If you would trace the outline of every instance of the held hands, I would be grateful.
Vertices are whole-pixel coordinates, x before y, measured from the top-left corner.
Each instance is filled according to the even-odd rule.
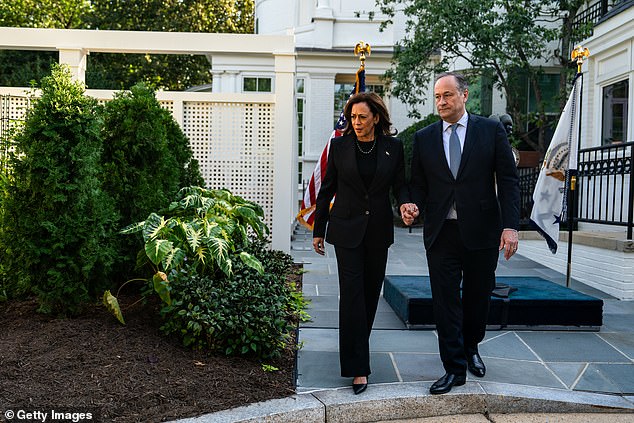
[[[419,216],[419,211],[417,206],[413,203],[405,203],[400,206],[401,218],[407,226],[411,225],[415,219],[415,218]]]
[[[413,203],[405,203],[400,206],[400,211],[403,222],[407,225],[411,225],[416,217],[418,217],[419,213],[418,207]],[[317,254],[324,255],[325,253],[325,246],[323,237],[314,237],[312,243],[314,250]]]
[[[499,247],[499,251],[504,250],[504,256],[507,261],[514,255],[517,250],[518,246],[518,234],[516,230],[510,229],[504,229],[502,233]]]

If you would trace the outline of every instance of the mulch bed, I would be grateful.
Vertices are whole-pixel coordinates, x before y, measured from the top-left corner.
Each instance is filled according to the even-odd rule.
[[[166,421],[205,414],[265,400],[294,395],[294,374],[296,354],[288,350],[282,358],[265,362],[280,370],[266,373],[258,361],[189,350],[158,332],[160,323],[152,305],[137,304],[124,311],[126,326],[122,325],[100,305],[96,305],[84,316],[72,319],[55,319],[35,313],[37,303],[31,301],[0,303],[0,422],[6,409],[48,412],[52,409],[69,412],[91,412],[95,422],[135,422]],[[122,309],[139,297],[121,299]]]

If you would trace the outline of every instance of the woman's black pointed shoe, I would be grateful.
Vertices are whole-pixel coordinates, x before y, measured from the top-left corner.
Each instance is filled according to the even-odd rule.
[[[367,383],[362,383],[360,384],[353,384],[352,386],[354,394],[356,395],[360,394],[366,390],[368,385]]]

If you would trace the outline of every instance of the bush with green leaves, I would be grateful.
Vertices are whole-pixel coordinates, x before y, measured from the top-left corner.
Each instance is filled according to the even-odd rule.
[[[287,278],[292,268],[292,257],[282,252],[268,249],[266,239],[269,230],[263,221],[263,210],[259,205],[232,194],[227,190],[208,190],[197,186],[180,189],[175,201],[168,208],[149,215],[146,220],[132,225],[124,230],[125,234],[141,233],[146,244],[139,257],[151,263],[155,273],[148,281],[149,288],[146,293],[156,292],[162,300],[163,332],[178,336],[187,346],[218,351],[228,354],[249,355],[264,358],[276,356],[286,348],[295,323],[306,316],[304,310],[306,303],[301,293]],[[107,291],[104,295],[104,304],[124,323],[116,298]]]
[[[398,137],[403,144],[404,150],[406,178],[409,180],[411,173],[411,163],[413,143],[415,133],[419,130],[441,119],[439,116],[434,114],[429,114],[420,121],[413,124],[398,134]]]
[[[108,277],[114,254],[107,241],[113,234],[113,227],[116,216],[111,198],[103,191],[99,177],[102,148],[101,131],[102,125],[95,100],[84,95],[84,85],[72,80],[68,67],[55,65],[50,76],[41,80],[41,97],[33,101],[23,125],[17,132],[14,139],[15,150],[10,160],[11,176],[5,180],[0,217],[0,250],[3,282],[13,292],[31,292],[36,294],[42,312],[66,315],[78,314],[84,305],[94,299],[108,284]]]
[[[204,185],[197,162],[193,157],[188,140],[170,112],[162,108],[151,89],[142,84],[136,84],[130,91],[117,93],[112,101],[107,102],[103,108],[104,120],[104,151],[102,158],[104,173],[104,188],[113,197],[120,219],[119,226],[123,228],[146,217],[149,213],[169,203],[180,188],[193,185]],[[120,237],[115,240],[118,250],[116,270],[124,279],[133,275],[135,253],[141,245],[139,238],[129,237]]]
[[[261,239],[269,230],[263,221],[263,210],[259,205],[232,194],[227,189],[209,190],[201,187],[193,186],[181,189],[172,203],[158,214],[153,212],[143,221],[133,224],[122,230],[123,234],[141,234],[144,242],[144,248],[136,254],[138,267],[151,266],[154,274],[149,280],[150,292],[154,290],[167,305],[171,303],[170,293],[171,289],[167,274],[182,267],[202,275],[214,276],[220,273],[229,276],[236,258],[232,253],[247,245],[250,231]],[[103,297],[103,302],[123,324],[123,320],[117,299],[107,290]],[[245,251],[239,251],[237,255],[238,259],[263,274],[262,265],[254,256]]]
[[[161,328],[164,333],[178,336],[186,346],[215,351],[229,355],[248,355],[263,359],[279,356],[289,345],[298,320],[303,314],[306,303],[296,286],[286,279],[292,269],[290,256],[280,252],[271,252],[263,249],[253,253],[264,263],[272,265],[271,271],[265,265],[263,275],[236,259],[231,276],[222,275],[210,276],[200,275],[183,269],[171,273],[170,280],[172,291],[172,304],[163,306],[161,313],[164,323]]]
[[[259,238],[268,234],[268,229],[263,220],[263,210],[258,204],[244,199],[225,189],[211,190],[195,186],[181,189],[169,207],[157,213],[151,213],[146,220],[131,225],[123,230],[123,234],[141,233],[145,243],[144,250],[146,258],[158,271],[168,272],[172,269],[177,269],[184,265],[202,274],[216,275],[219,271],[230,276],[235,259],[229,254],[248,243],[250,230]],[[243,262],[261,272],[261,264],[250,254],[242,250],[238,256]]]

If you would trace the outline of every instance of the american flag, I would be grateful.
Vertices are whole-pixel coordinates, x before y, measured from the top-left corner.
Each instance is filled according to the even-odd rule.
[[[297,221],[310,230],[313,231],[315,204],[316,200],[322,181],[325,176],[330,145],[331,140],[342,135],[347,123],[342,109],[338,120],[328,140],[317,164],[313,172],[302,202],[300,211],[297,216]],[[365,71],[362,65],[356,73],[356,78],[354,86],[349,97],[357,93],[365,91]]]

